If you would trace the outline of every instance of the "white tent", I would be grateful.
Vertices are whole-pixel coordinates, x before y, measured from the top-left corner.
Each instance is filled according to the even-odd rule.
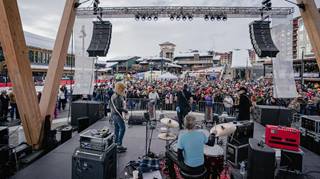
[[[244,68],[251,68],[252,66],[249,58],[249,54],[248,50],[244,49],[235,49],[234,51],[233,49],[232,56],[232,61],[231,68],[243,69]]]
[[[161,80],[176,80],[179,78],[177,76],[167,72],[168,73],[165,73],[157,77],[159,78],[156,79]]]

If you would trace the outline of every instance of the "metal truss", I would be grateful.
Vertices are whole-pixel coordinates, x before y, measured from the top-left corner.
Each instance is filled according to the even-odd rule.
[[[151,17],[164,18],[185,16],[195,18],[203,18],[206,16],[224,16],[228,18],[259,18],[263,12],[264,16],[268,16],[272,18],[285,18],[289,15],[293,14],[295,8],[291,7],[273,7],[271,11],[262,11],[260,7],[226,7],[204,6],[144,6],[140,7],[99,7],[98,15],[102,15],[103,18],[135,18],[144,16],[147,17]],[[95,16],[93,13],[93,8],[77,8],[77,18],[93,18],[97,17],[97,13]]]

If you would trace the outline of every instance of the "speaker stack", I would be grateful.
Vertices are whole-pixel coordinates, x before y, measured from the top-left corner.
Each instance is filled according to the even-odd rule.
[[[112,24],[109,22],[111,21],[94,21],[93,24],[93,32],[90,45],[89,46],[87,50],[88,54],[89,52],[89,57],[98,57],[96,56],[104,57],[107,55],[109,48],[111,40],[112,30]]]
[[[277,106],[261,105],[257,105],[256,109],[255,107],[256,112],[255,119],[258,123],[265,126],[269,124],[270,125],[290,126],[291,126],[292,116],[292,111],[289,109],[285,107],[281,106]]]
[[[279,51],[273,42],[271,35],[270,28],[270,21],[254,21],[250,24],[249,25],[249,29],[251,42],[255,51],[260,58],[269,57],[276,57],[276,56]]]

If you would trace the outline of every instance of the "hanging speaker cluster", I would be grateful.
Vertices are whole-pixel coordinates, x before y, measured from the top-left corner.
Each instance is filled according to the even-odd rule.
[[[255,51],[258,56],[262,58],[267,57],[276,57],[276,56],[279,51],[275,45],[272,39],[271,34],[270,25],[270,21],[253,21],[249,26],[249,30],[250,34],[251,42]]]
[[[107,55],[109,48],[111,40],[112,30],[112,23],[111,25],[110,21],[94,21],[93,24],[93,32],[90,44],[87,50],[88,54],[89,52],[89,57],[98,57],[96,56],[104,57]]]

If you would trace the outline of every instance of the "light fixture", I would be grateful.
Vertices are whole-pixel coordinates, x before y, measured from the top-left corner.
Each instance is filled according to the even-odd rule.
[[[221,16],[219,15],[217,15],[216,18],[219,22],[221,20]]]
[[[155,15],[154,18],[155,22],[156,21],[158,20],[158,16]]]
[[[215,19],[214,15],[213,17],[212,15],[210,18],[211,21],[214,21]]]
[[[170,15],[170,20],[173,21],[174,20],[174,16],[172,15]]]
[[[189,21],[192,21],[193,20],[193,16],[189,15],[188,17]]]
[[[187,20],[187,17],[186,16],[182,16],[182,20],[185,21]]]
[[[145,21],[146,20],[146,16],[144,14],[141,18],[142,21]]]
[[[225,21],[227,20],[227,16],[223,16],[222,20]]]
[[[180,15],[177,15],[176,18],[177,22],[178,21],[181,19]]]
[[[209,16],[207,15],[205,15],[204,18],[205,21],[208,21],[209,20]]]
[[[139,15],[135,15],[135,20],[137,20],[137,22],[140,18],[140,16]]]
[[[147,20],[150,21],[152,20],[152,17],[150,16],[148,16]]]

